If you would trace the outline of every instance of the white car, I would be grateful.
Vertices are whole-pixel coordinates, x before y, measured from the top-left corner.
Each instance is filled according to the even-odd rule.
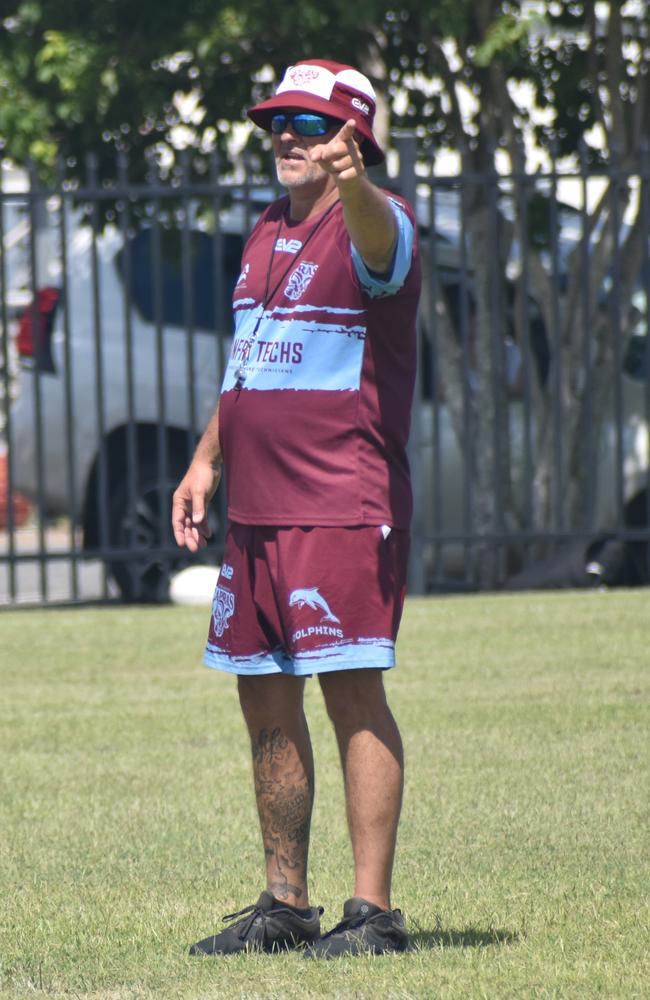
[[[44,515],[66,515],[83,528],[84,549],[105,560],[125,599],[165,600],[171,572],[187,564],[188,557],[175,547],[169,526],[170,496],[188,465],[197,439],[214,408],[229,347],[231,291],[239,272],[243,238],[231,228],[219,241],[202,231],[147,227],[126,238],[112,226],[97,238],[89,226],[70,226],[66,260],[49,285],[38,289],[35,305],[27,308],[19,320],[16,343],[22,366],[17,398],[11,410],[11,442],[15,489],[34,500]],[[217,563],[223,538],[216,505],[212,511],[214,542],[202,557]]]

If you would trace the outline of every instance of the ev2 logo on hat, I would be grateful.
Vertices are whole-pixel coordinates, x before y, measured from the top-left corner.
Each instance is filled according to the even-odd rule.
[[[351,104],[354,108],[362,112],[363,114],[368,115],[370,112],[370,108],[368,104],[364,102],[360,99],[356,97],[352,99]]]

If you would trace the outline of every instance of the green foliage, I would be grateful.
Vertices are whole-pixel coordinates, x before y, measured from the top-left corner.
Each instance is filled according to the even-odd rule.
[[[594,19],[594,5],[575,1],[544,3],[538,16],[527,16],[522,0],[404,0],[397,6],[375,0],[334,0],[326,6],[312,0],[294,6],[274,0],[242,0],[238,4],[191,0],[183,4],[161,4],[156,0],[93,0],[17,0],[4,5],[4,29],[0,34],[0,137],[7,155],[20,162],[31,156],[51,170],[57,152],[81,175],[83,156],[92,150],[99,158],[100,174],[113,174],[115,149],[129,149],[137,160],[144,152],[174,151],[174,128],[184,123],[183,140],[197,162],[213,147],[225,154],[233,123],[240,122],[251,102],[265,96],[288,63],[313,55],[358,64],[393,108],[392,125],[417,129],[424,149],[448,145],[473,149],[482,135],[493,145],[508,142],[529,123],[528,110],[516,107],[498,79],[529,82],[538,107],[555,111],[551,119],[535,125],[535,139],[542,145],[554,145],[560,154],[572,151],[595,124],[610,128],[613,110],[622,122],[615,141],[638,149],[638,133],[645,130],[647,72],[646,37],[650,23],[649,4],[612,6],[609,21]],[[177,95],[198,93],[203,119],[183,123],[182,103]],[[454,101],[460,86],[473,95],[477,107],[461,122]]]
[[[189,143],[197,156],[214,146],[224,152],[230,124],[241,121],[252,100],[264,95],[269,86],[255,80],[259,74],[277,76],[288,63],[302,56],[321,54],[350,61],[371,44],[376,25],[373,2],[351,6],[340,1],[326,11],[312,3],[293,8],[275,1],[231,5],[192,0],[183,5],[144,0],[136,4],[122,0],[96,0],[91,4],[67,0],[13,4],[4,17],[4,30],[0,34],[0,135],[7,154],[20,163],[31,155],[51,172],[56,150],[68,161],[71,172],[83,173],[83,157],[91,151],[98,156],[100,175],[114,173],[115,150],[127,149],[134,155],[171,147],[171,131],[184,121],[180,95],[198,92],[204,114],[201,122],[190,122]]]
[[[486,67],[500,58],[506,57],[510,59],[521,58],[520,43],[527,43],[532,30],[541,30],[544,26],[544,22],[538,17],[523,17],[510,12],[497,18],[490,24],[483,40],[475,49],[474,64],[478,67]]]

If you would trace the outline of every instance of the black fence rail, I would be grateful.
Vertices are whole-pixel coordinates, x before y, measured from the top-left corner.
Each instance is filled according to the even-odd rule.
[[[420,316],[420,368],[410,448],[416,501],[410,591],[650,582],[650,350],[650,190],[647,158],[594,175],[586,168],[530,174],[517,165],[511,172],[438,177],[416,162],[413,140],[398,139],[400,173],[383,183],[400,190],[416,204],[425,277]],[[90,160],[84,185],[67,183],[64,173],[51,189],[40,188],[33,177],[3,172],[0,223],[0,604],[167,599],[171,579],[191,561],[172,542],[169,516],[171,496],[214,405],[230,345],[230,299],[246,234],[274,191],[266,182],[223,181],[216,161],[209,176],[196,178],[187,167],[163,182],[157,174],[134,183],[128,162],[121,160],[112,183],[100,181]],[[218,565],[225,525],[223,488],[212,505],[213,542],[201,559]]]

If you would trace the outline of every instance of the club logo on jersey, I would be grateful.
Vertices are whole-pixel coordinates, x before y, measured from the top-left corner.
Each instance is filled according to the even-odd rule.
[[[279,237],[277,240],[274,248],[276,252],[285,252],[294,255],[301,249],[303,244],[302,241],[295,239],[288,239],[284,237]]]
[[[215,635],[220,638],[229,626],[229,621],[233,614],[235,609],[235,598],[233,593],[225,588],[217,586],[214,594],[212,610],[212,621]]]
[[[297,606],[301,609],[306,606],[313,610],[325,612],[320,621],[329,621],[340,624],[340,619],[333,614],[327,602],[320,593],[318,588],[300,588],[291,592],[289,599],[289,606]]]
[[[318,264],[302,261],[290,275],[287,285],[284,290],[284,294],[292,301],[297,301],[304,293],[312,280],[318,269]]]

